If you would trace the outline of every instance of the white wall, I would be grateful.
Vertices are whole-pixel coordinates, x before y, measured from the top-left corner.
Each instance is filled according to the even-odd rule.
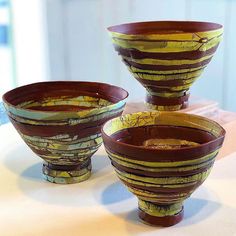
[[[48,52],[47,46],[46,23],[45,4],[47,0],[11,0],[11,16],[13,33],[13,45],[14,55],[13,61],[16,73],[15,78],[17,86],[35,82],[39,81],[43,81],[48,79],[47,75],[48,58],[47,52]]]
[[[15,84],[14,83],[12,65],[12,51],[9,45],[1,45],[0,43],[0,101],[2,96],[6,91],[7,91],[11,89]],[[6,7],[1,7],[0,10],[0,25],[7,25],[9,28],[10,20],[9,13],[9,9]]]
[[[145,93],[144,89],[135,81],[121,62],[113,48],[110,40],[106,31],[106,27],[115,24],[136,21],[163,20],[190,20],[211,21],[221,23],[225,26],[224,40],[221,44],[215,56],[202,76],[193,86],[191,90],[193,94],[218,101],[220,105],[227,109],[236,111],[235,80],[236,74],[234,58],[236,51],[236,31],[234,30],[236,22],[236,1],[230,0],[120,0],[45,0],[46,7],[48,44],[49,52],[49,73],[48,75],[51,80],[89,80],[106,82],[122,86],[128,90],[132,99],[137,98]]]

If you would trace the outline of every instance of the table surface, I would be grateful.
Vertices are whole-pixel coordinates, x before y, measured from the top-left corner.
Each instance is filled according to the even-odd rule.
[[[93,235],[100,236],[150,235],[199,236],[211,235],[218,236],[236,236],[236,174],[235,170],[236,162],[236,152],[229,152],[221,159],[216,162],[211,174],[202,186],[192,194],[192,197],[185,202],[185,213],[184,220],[177,225],[167,228],[151,227],[140,222],[137,215],[137,199],[127,191],[115,175],[102,146],[92,159],[93,173],[91,178],[85,182],[71,185],[59,185],[50,183],[43,180],[41,174],[42,161],[25,145],[10,123],[0,126],[0,168],[1,172],[0,185],[0,235],[7,236],[46,236],[50,235],[63,236]]]

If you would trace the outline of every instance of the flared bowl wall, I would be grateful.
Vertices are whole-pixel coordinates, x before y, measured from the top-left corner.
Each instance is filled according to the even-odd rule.
[[[208,176],[213,165],[218,152],[223,143],[225,132],[223,128],[215,122],[205,118],[198,116],[181,113],[165,112],[141,112],[125,115],[108,121],[102,128],[102,135],[105,147],[112,164],[119,178],[138,199],[139,203],[139,215],[142,220],[149,224],[165,226],[170,226],[179,222],[183,217],[183,201],[191,195],[197,187],[201,185]]]
[[[141,22],[112,26],[108,28],[115,49],[122,58],[123,61],[136,80],[138,80],[145,88],[147,92],[146,102],[149,107],[156,110],[178,110],[186,107],[188,103],[189,93],[189,89],[193,83],[201,74],[211,60],[222,38],[223,28],[220,24],[205,22],[177,21],[158,21],[156,22]]]
[[[102,143],[101,132],[101,125],[109,119],[119,116],[123,111],[128,94],[124,89],[107,84],[91,82],[42,82],[16,88],[6,93],[3,97],[3,102],[10,120],[20,135],[33,152],[34,152],[44,160],[43,169],[44,176],[48,181],[63,184],[80,182],[89,178],[91,171],[91,157],[97,150]]]

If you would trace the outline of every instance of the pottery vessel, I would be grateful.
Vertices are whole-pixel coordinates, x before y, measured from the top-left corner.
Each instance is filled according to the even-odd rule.
[[[205,22],[177,21],[159,21],[155,22],[141,22],[117,25],[109,27],[108,30],[113,42],[115,49],[122,58],[123,61],[136,80],[138,80],[145,88],[147,92],[146,101],[149,108],[157,110],[178,110],[186,107],[188,103],[189,93],[190,87],[201,74],[211,60],[222,38],[223,28],[220,24]]]
[[[182,220],[184,210],[183,201],[191,195],[195,189],[199,187],[209,175],[218,152],[223,143],[225,131],[220,125],[213,121],[199,116],[181,113],[169,112],[140,112],[122,116],[108,121],[102,128],[102,135],[105,147],[112,164],[119,178],[138,199],[139,205],[139,217],[145,222],[152,225],[169,226],[173,225]]]
[[[46,82],[36,83],[16,88],[3,95],[3,102],[10,120],[20,135],[33,152],[34,152],[44,160],[43,169],[43,174],[46,179],[51,182],[65,184],[81,182],[89,178],[91,171],[91,157],[97,150],[102,143],[101,132],[101,125],[109,119],[116,117],[122,114],[128,94],[124,89],[114,86],[102,83],[88,82],[62,82]]]

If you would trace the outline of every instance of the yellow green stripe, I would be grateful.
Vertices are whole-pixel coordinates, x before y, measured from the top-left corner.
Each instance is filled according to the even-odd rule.
[[[194,165],[172,168],[161,167],[157,168],[152,168],[140,165],[136,165],[130,162],[121,160],[112,156],[113,155],[109,155],[110,158],[116,163],[122,166],[134,169],[146,171],[151,172],[161,173],[164,172],[181,172],[194,170],[202,168],[214,162],[214,155],[211,155],[212,158],[211,158],[207,161],[204,162],[200,164],[194,164]],[[211,159],[213,158],[213,160]]]
[[[188,41],[184,41],[184,40],[177,42],[179,41],[162,40],[164,41],[137,41],[121,40],[123,39],[113,37],[112,40],[113,44],[126,49],[132,49],[134,48],[142,52],[160,53],[179,52],[184,52],[191,51],[195,50],[204,51],[211,49],[211,48],[216,46],[221,41],[221,37],[216,36],[205,40],[205,42],[198,40],[195,41],[192,39]]]
[[[169,80],[186,80],[192,78],[197,78],[202,74],[203,70],[203,69],[192,72],[190,72],[182,74],[164,75],[159,75],[154,73],[150,73],[148,72],[147,74],[140,72],[133,72],[128,68],[134,76],[136,78],[137,78],[154,81]]]
[[[28,108],[33,109],[33,108],[38,106],[43,107],[57,106],[66,105],[78,106],[91,107],[97,107],[108,106],[112,104],[111,102],[101,98],[97,98],[88,96],[84,96],[72,97],[71,98],[67,96],[61,96],[58,98],[48,98],[41,101],[34,101],[34,100],[21,103],[15,107],[27,109]]]
[[[57,143],[56,139],[52,142],[48,142],[43,139],[38,139],[40,140],[35,141],[28,139],[24,136],[22,136],[27,142],[28,144],[33,146],[34,147],[50,149],[63,150],[71,150],[83,148],[92,148],[102,143],[102,137],[94,138],[96,139],[91,139],[85,142],[80,142],[78,139],[77,143],[67,143],[69,144],[63,143]]]
[[[166,90],[165,89],[175,92],[183,91],[183,90],[185,91],[189,89],[192,84],[191,82],[190,84],[188,84],[177,86],[156,86],[157,87],[160,89]],[[156,92],[152,92],[153,94]]]
[[[213,55],[208,55],[199,59],[187,60],[186,59],[180,60],[171,60],[153,59],[151,58],[137,59],[130,57],[122,56],[122,58],[135,62],[135,63],[153,65],[162,65],[166,66],[183,65],[189,65],[202,62],[213,57]]]
[[[152,110],[165,111],[176,111],[181,109],[182,108],[182,104],[178,105],[174,105],[168,106],[164,105],[166,106],[160,105],[156,105],[149,103],[145,103],[148,109]]]
[[[186,89],[185,91],[177,92],[161,92],[163,93],[159,92],[153,92],[148,89],[147,88],[148,94],[156,96],[168,98],[177,97],[181,97],[185,95],[186,95]]]
[[[160,206],[153,204],[149,202],[144,201],[140,199],[139,200],[139,208],[145,212],[150,215],[159,217],[170,216],[174,215],[178,213],[182,210],[182,203],[171,204],[167,206]]]
[[[146,70],[137,68],[133,66],[127,66],[130,71],[132,72],[130,73],[148,73],[156,75],[167,75],[171,76],[171,74],[174,74],[179,73],[177,74],[186,73],[193,72],[198,70],[202,70],[207,66],[206,65],[202,66],[193,68],[183,69],[167,70],[166,71],[156,70]]]
[[[188,114],[168,112],[137,112],[139,113],[128,114],[108,121],[104,127],[105,132],[107,135],[111,135],[117,132],[131,127],[138,127],[150,125],[164,125],[179,126],[191,128],[195,128],[200,130],[209,132],[216,137],[220,136],[222,131],[222,127],[215,122],[209,120],[203,117],[196,116]]]
[[[121,175],[117,172],[118,177],[122,180],[128,183],[138,185],[136,186],[152,187],[158,187],[165,188],[169,189],[168,188],[172,189],[179,188],[194,186],[196,185],[197,181],[189,183],[181,184],[173,184],[169,185],[161,184],[157,184],[142,182],[135,180],[127,178]]]
[[[191,192],[185,193],[174,194],[170,193],[163,194],[159,193],[155,193],[145,190],[139,189],[132,187],[128,187],[128,190],[135,194],[139,195],[140,196],[154,198],[162,199],[171,198],[171,199],[174,198],[178,199],[179,198],[185,198],[191,194]]]
[[[84,110],[83,110],[76,112],[73,111],[69,112],[55,112],[51,111],[49,112],[29,110],[20,108],[16,108],[12,106],[7,106],[9,105],[5,104],[4,105],[10,116],[14,115],[17,116],[17,119],[26,118],[24,119],[29,119],[40,122],[42,120],[46,121],[47,120],[52,121],[56,120],[58,121],[63,120],[67,120],[73,124],[73,119],[77,119],[76,124],[81,122],[88,122],[89,118],[91,120],[91,115],[93,118],[93,120],[97,120],[99,118],[95,118],[99,115],[102,115],[102,113],[111,112],[113,112],[113,110],[117,110],[126,104],[125,103],[126,99],[114,104],[103,107]],[[80,121],[79,119],[84,119]],[[27,120],[26,123],[28,122]]]
[[[179,161],[169,162],[171,161],[165,162],[151,162],[145,161],[135,160],[128,158],[123,157],[119,155],[109,152],[111,151],[106,150],[109,156],[111,156],[112,159],[115,158],[122,161],[129,163],[136,164],[148,167],[167,167],[165,168],[172,167],[181,167],[191,165],[202,164],[200,163],[205,162],[217,155],[219,149],[217,149],[217,150],[205,156],[195,159],[191,160]],[[158,157],[157,158],[158,160]]]
[[[51,169],[45,170],[44,168],[44,174],[46,175],[50,175],[51,177],[66,178],[75,177],[79,177],[86,174],[88,171],[88,167],[85,168],[81,170],[73,171],[60,171]],[[91,169],[91,166],[90,167]]]
[[[196,41],[202,38],[206,38],[209,39],[215,37],[217,37],[223,33],[223,28],[219,28],[221,29],[211,30],[203,32],[187,33],[188,32],[182,33],[172,33],[160,34],[156,33],[150,34],[124,34],[112,31],[109,32],[110,36],[112,37],[130,40],[134,39],[134,40],[138,39],[142,40],[158,40],[165,40],[184,41],[189,41],[196,40]]]
[[[169,185],[180,184],[184,184],[201,181],[205,180],[206,178],[209,174],[211,170],[211,168],[209,168],[209,169],[203,172],[189,176],[183,177],[178,177],[180,176],[174,177],[161,177],[163,178],[155,177],[156,178],[150,177],[146,177],[132,174],[120,171],[117,168],[116,171],[119,175],[120,176],[133,180],[140,181],[145,183],[149,183],[161,185]]]
[[[50,182],[60,184],[67,184],[78,183],[86,180],[90,177],[91,173],[89,170],[88,172],[81,176],[73,177],[66,177],[68,178],[60,177],[53,177],[45,174],[43,175],[45,179],[49,181]]]

